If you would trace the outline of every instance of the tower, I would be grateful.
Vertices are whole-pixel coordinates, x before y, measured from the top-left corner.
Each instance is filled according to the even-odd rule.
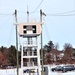
[[[25,71],[27,70],[29,75],[32,75],[37,71],[38,74],[41,75],[41,70],[40,61],[40,57],[39,42],[39,36],[41,33],[41,23],[35,22],[29,22],[27,23],[22,23],[18,24],[18,32],[21,38],[21,66],[22,74],[20,75],[24,75],[26,72]]]

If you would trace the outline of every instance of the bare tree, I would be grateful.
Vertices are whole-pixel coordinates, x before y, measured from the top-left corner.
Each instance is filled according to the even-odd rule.
[[[64,50],[71,48],[72,48],[72,45],[69,43],[65,43],[64,48]]]
[[[59,44],[57,42],[54,46],[54,49],[57,50],[59,49]]]

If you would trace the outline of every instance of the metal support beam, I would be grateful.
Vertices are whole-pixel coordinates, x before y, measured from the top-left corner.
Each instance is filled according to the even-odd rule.
[[[44,67],[43,64],[44,66],[43,59],[43,52],[42,48],[43,44],[42,37],[42,15],[46,16],[46,14],[41,11],[43,10],[40,10],[40,16],[41,28],[41,60],[42,64],[41,62],[42,67],[42,71],[41,75],[44,75]]]
[[[19,65],[18,59],[19,61],[18,56],[18,38],[17,27],[17,10],[15,10],[15,16],[16,28],[16,43],[17,55],[17,75],[19,75],[19,68],[18,63]]]

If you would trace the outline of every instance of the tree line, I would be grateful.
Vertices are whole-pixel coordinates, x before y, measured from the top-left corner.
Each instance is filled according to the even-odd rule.
[[[75,50],[70,43],[65,43],[63,47],[63,50],[58,50],[59,46],[58,43],[56,44],[53,43],[53,41],[49,41],[48,44],[45,45],[43,49],[44,51],[44,57],[43,55],[44,59],[44,64],[54,64],[52,63],[57,64],[74,64],[75,62]]]
[[[71,63],[69,64],[73,63],[74,65],[75,59],[75,50],[70,43],[65,43],[64,46],[63,50],[58,50],[59,46],[58,44],[54,44],[53,41],[49,41],[43,48],[44,49],[40,49],[40,57],[41,55],[41,50],[43,50],[43,55],[44,61],[43,59],[44,64],[54,64],[52,63],[57,64],[64,64]],[[16,56],[17,52],[16,47],[12,45],[8,48],[6,47],[1,46],[3,47],[0,47],[0,67],[9,66],[16,66],[17,64],[17,54]],[[21,64],[21,50],[18,50],[19,57],[18,55],[19,61],[19,67]]]
[[[0,48],[0,67],[3,67],[1,68],[8,66],[16,66],[17,64],[17,54],[16,56],[17,52],[16,47],[12,45],[8,48],[6,47],[1,46],[3,47]],[[19,61],[19,65],[21,60],[21,55],[20,51],[18,51],[19,57],[18,55]]]

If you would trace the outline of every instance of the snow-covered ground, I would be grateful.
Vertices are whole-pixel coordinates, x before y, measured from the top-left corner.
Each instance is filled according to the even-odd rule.
[[[58,72],[52,72],[51,70],[50,75],[75,75],[75,71],[65,72],[66,73]]]
[[[17,75],[16,70],[17,69],[0,69],[0,75]]]
[[[17,75],[16,70],[17,69],[11,69],[7,70],[0,70],[0,75]],[[75,71],[67,72],[63,73],[59,72],[54,72],[50,71],[50,75],[75,75]],[[19,75],[21,75],[21,71],[19,69]],[[25,73],[25,75],[26,75],[26,74]]]
[[[0,69],[0,75],[17,75],[17,69]],[[49,74],[52,75],[75,75],[75,71],[69,71],[64,73],[60,72],[52,72],[51,69]],[[21,75],[21,69],[19,69],[19,75]],[[24,74],[27,75],[29,74]],[[50,67],[52,67],[51,65]]]

